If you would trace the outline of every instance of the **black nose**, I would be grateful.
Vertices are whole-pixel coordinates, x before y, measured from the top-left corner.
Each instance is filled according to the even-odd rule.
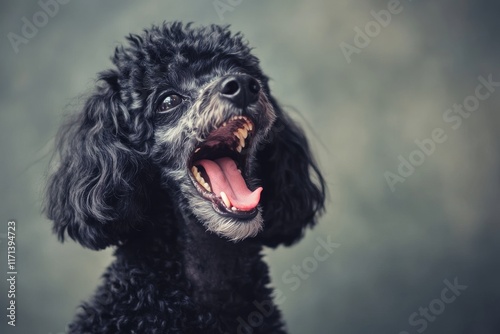
[[[253,103],[257,101],[260,90],[260,86],[257,80],[250,76],[246,75],[231,75],[223,80],[220,85],[220,92],[223,97],[233,102],[236,106],[240,108],[244,108]]]

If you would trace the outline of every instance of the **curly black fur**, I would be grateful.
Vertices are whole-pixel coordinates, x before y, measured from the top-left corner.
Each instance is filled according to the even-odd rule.
[[[313,225],[318,213],[322,211],[325,194],[324,181],[311,155],[303,132],[284,112],[270,94],[268,80],[240,34],[231,34],[227,27],[213,26],[196,28],[176,22],[153,27],[140,35],[129,35],[127,47],[118,47],[112,59],[116,68],[100,73],[96,91],[89,97],[82,110],[71,118],[61,129],[58,140],[60,164],[48,181],[45,211],[54,224],[54,230],[62,242],[66,234],[86,247],[98,250],[114,245],[116,259],[104,273],[103,282],[92,299],[84,304],[69,328],[69,333],[285,333],[279,310],[273,304],[267,267],[260,256],[263,245],[275,247],[281,244],[289,245],[301,238],[305,227]],[[254,143],[247,151],[247,169],[243,172],[250,189],[262,184],[264,188],[257,213],[246,220],[221,215],[209,201],[201,196],[189,175],[189,158],[198,144],[222,121],[236,115],[250,117],[256,125]],[[260,88],[256,102],[242,107],[220,97],[221,82],[230,76],[255,80]],[[159,104],[170,94],[182,96],[182,103],[167,113],[159,111]]]

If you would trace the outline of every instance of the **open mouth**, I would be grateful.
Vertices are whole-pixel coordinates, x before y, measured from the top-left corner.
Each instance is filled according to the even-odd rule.
[[[258,212],[257,207],[259,203],[262,186],[253,191],[249,189],[245,180],[248,151],[254,137],[255,125],[247,116],[234,116],[210,133],[203,143],[196,147],[189,164],[191,178],[196,188],[204,198],[211,201],[215,210],[222,215],[240,219],[250,219],[256,216]]]

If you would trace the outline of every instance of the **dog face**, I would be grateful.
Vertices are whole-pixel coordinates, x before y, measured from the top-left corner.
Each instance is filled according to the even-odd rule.
[[[262,84],[264,78],[258,76],[258,72],[254,67],[244,73],[244,69],[237,67],[236,59],[232,60],[226,55],[224,66],[209,61],[203,70],[204,74],[203,79],[199,79],[202,73],[194,70],[187,63],[181,86],[172,80],[164,80],[165,87],[158,91],[155,106],[155,124],[153,154],[153,159],[161,168],[163,176],[172,184],[179,185],[179,194],[187,204],[188,208],[208,230],[235,241],[256,235],[262,227],[263,220],[259,203],[262,189],[254,179],[254,171],[256,151],[265,139],[276,117],[273,107]]]
[[[77,114],[63,127],[58,140],[61,165],[49,180],[46,210],[62,240],[66,232],[87,247],[97,249],[122,242],[151,217],[152,206],[179,207],[184,214],[194,216],[209,231],[234,241],[256,236],[260,242],[272,246],[291,243],[299,238],[304,227],[314,223],[316,213],[322,209],[324,198],[324,182],[310,154],[306,139],[299,128],[285,114],[271,95],[267,78],[259,67],[259,63],[239,34],[233,35],[224,27],[214,26],[195,29],[175,23],[152,28],[143,35],[129,35],[129,47],[118,47],[112,60],[116,68],[99,74],[102,84],[88,100],[81,112]],[[168,193],[168,203],[155,202],[158,192]]]

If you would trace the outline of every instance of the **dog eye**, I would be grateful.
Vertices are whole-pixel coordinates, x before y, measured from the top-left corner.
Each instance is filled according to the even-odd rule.
[[[170,110],[174,108],[183,102],[183,98],[179,95],[175,94],[171,94],[166,97],[161,104],[159,108],[160,112],[165,112]]]

